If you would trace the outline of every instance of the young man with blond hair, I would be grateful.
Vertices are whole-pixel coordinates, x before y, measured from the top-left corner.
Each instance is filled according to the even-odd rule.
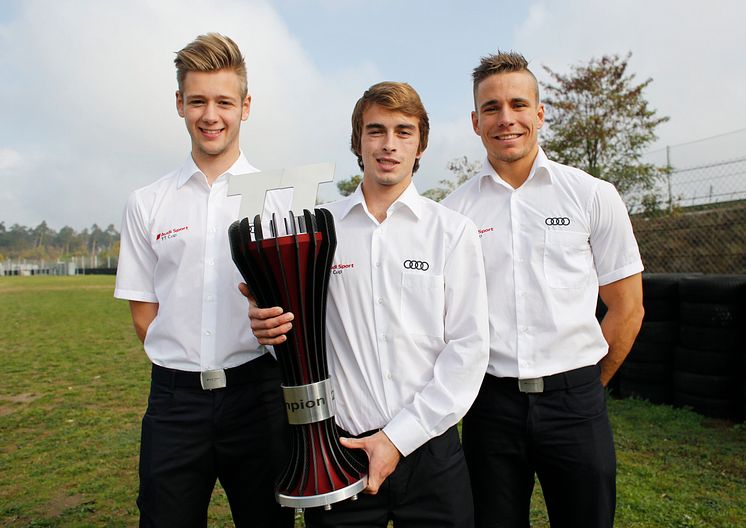
[[[490,326],[490,360],[480,394],[463,421],[463,440],[474,492],[476,527],[529,527],[529,504],[536,474],[540,480],[552,528],[607,528],[613,525],[615,502],[615,454],[603,389],[628,353],[642,322],[641,260],[625,205],[612,185],[582,171],[549,160],[538,144],[538,133],[544,122],[544,108],[540,102],[537,82],[523,56],[512,52],[485,57],[473,72],[475,108],[471,116],[474,130],[481,138],[487,153],[483,169],[444,200],[443,204],[470,217],[480,229],[487,279]],[[595,318],[595,307],[599,294],[609,309],[600,326]]]
[[[231,259],[227,228],[239,216],[240,196],[227,196],[228,176],[256,172],[241,152],[239,142],[240,125],[249,117],[251,98],[248,92],[244,59],[235,43],[228,37],[213,33],[200,36],[176,54],[177,82],[176,105],[179,116],[184,119],[191,141],[191,153],[180,168],[131,194],[124,213],[115,297],[129,300],[134,327],[152,364],[151,387],[147,410],[142,422],[139,495],[140,527],[206,527],[207,511],[216,479],[225,489],[236,527],[293,527],[293,510],[280,508],[274,498],[274,482],[284,447],[285,427],[278,365],[252,335],[245,316],[246,302],[235,286],[242,280]],[[271,195],[279,212],[289,209],[287,193]]]
[[[473,527],[473,508],[468,475],[456,426],[477,394],[487,361],[487,311],[482,257],[475,225],[464,217],[418,195],[412,180],[428,141],[429,120],[418,95],[409,84],[386,82],[374,85],[357,101],[352,118],[352,149],[363,172],[363,182],[350,197],[325,206],[333,215],[338,240],[333,264],[342,272],[331,274],[326,318],[328,357],[336,404],[336,419],[344,446],[364,451],[369,461],[368,488],[357,500],[335,503],[329,511],[315,507],[306,511],[307,527],[385,527],[391,519],[395,526],[430,528],[434,526],[468,528]],[[253,330],[262,344],[278,344],[292,325],[292,315],[277,308],[250,309]]]

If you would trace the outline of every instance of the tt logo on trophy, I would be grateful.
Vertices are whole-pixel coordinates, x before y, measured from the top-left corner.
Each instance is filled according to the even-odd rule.
[[[319,183],[333,181],[334,165],[329,163],[232,176],[229,185],[228,195],[241,195],[240,219],[228,228],[232,257],[259,307],[279,306],[296,314],[286,342],[274,347],[282,373],[284,398],[291,431],[289,460],[277,483],[276,498],[281,505],[296,508],[325,507],[348,498],[356,499],[367,483],[366,464],[341,445],[334,420],[333,393],[327,365],[325,337],[325,318],[327,290],[336,243],[333,218],[330,212],[322,208],[314,208]],[[267,190],[293,188],[293,205],[304,213],[297,217],[290,211],[280,219],[275,212],[269,220],[261,217]],[[252,224],[248,218],[252,213],[256,215]]]

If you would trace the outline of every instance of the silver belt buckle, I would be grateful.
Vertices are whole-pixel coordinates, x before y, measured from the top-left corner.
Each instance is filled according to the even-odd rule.
[[[543,378],[539,377],[540,378],[533,378],[519,379],[518,381],[519,391],[525,393],[542,393],[544,390],[544,382]]]
[[[226,377],[224,369],[218,369],[216,370],[209,370],[200,372],[200,378],[202,389],[207,390],[212,390],[226,387]]]

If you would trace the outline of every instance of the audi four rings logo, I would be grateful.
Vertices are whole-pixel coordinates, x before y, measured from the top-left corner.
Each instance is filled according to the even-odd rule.
[[[545,219],[545,224],[548,226],[566,226],[570,225],[570,219],[566,217],[551,217]]]
[[[409,269],[416,270],[426,271],[429,269],[429,265],[427,261],[409,260],[405,260],[403,264],[405,269]]]

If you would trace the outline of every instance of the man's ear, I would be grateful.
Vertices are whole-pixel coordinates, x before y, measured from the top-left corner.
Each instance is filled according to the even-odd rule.
[[[250,109],[252,98],[250,94],[247,94],[242,103],[242,121],[246,121],[248,118],[250,113]]]
[[[185,117],[184,108],[184,103],[183,98],[181,93],[178,89],[175,94],[176,98],[176,105],[178,114],[181,118]]]
[[[545,112],[544,105],[540,103],[537,112],[538,124],[537,128],[542,128],[544,121]]]

